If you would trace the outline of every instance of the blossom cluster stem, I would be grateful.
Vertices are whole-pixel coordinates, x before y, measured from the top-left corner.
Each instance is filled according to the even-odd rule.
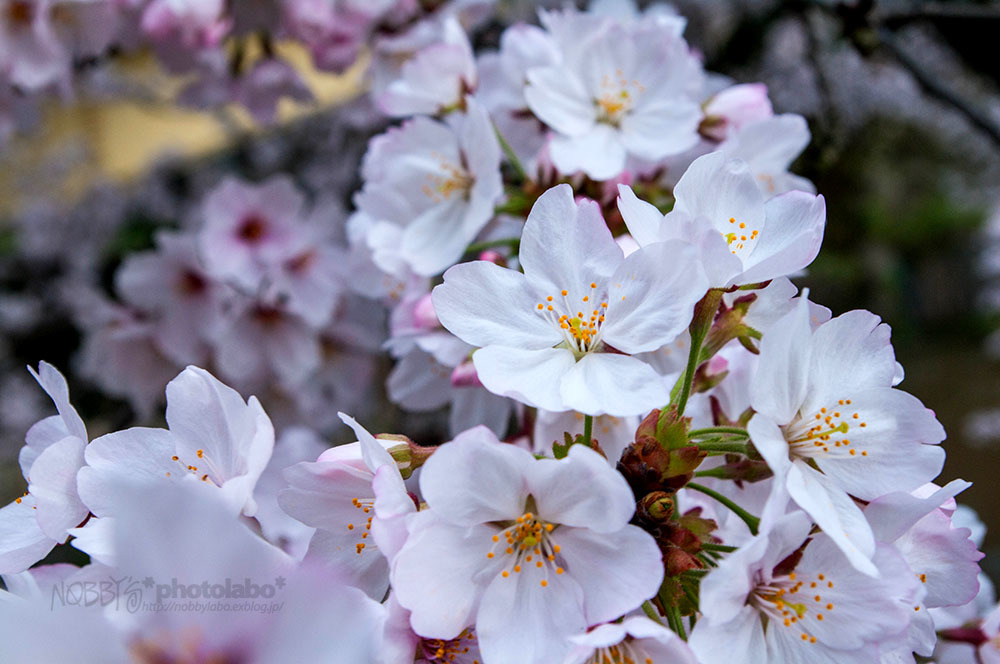
[[[746,455],[748,451],[748,447],[747,443],[743,442],[720,440],[708,440],[710,441],[695,442],[699,449],[709,452],[717,452],[742,454]]]
[[[689,355],[685,371],[681,378],[680,391],[677,400],[677,416],[683,415],[691,391],[695,373],[703,358],[701,357],[702,345],[710,329],[722,298],[723,292],[719,289],[710,289],[695,307],[694,315],[689,329],[691,340]]]
[[[529,181],[527,173],[519,158],[511,146],[503,136],[499,130],[494,124],[494,129],[499,143],[502,150],[509,161],[517,176],[522,181]]]
[[[744,521],[754,536],[758,535],[760,519],[745,510],[730,499],[722,494],[700,484],[689,482],[686,487],[700,492],[711,497],[724,505],[732,511]]]
[[[589,415],[585,415],[584,420],[584,430],[583,434],[584,442],[588,447],[592,447],[592,438],[593,420],[593,416]]]
[[[737,427],[723,427],[711,427],[691,430],[688,434],[689,438],[693,438],[698,437],[717,434],[730,434],[744,437],[745,438],[749,436],[745,429]]]

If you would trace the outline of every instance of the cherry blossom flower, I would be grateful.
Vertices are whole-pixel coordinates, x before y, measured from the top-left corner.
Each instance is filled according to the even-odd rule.
[[[571,11],[542,13],[542,22],[554,36],[561,52],[561,60],[552,66],[534,67],[527,71],[528,84],[524,92],[529,107],[534,114],[556,132],[548,145],[552,160],[557,169],[566,174],[582,171],[594,180],[607,180],[617,176],[625,169],[627,156],[655,160],[685,151],[698,142],[697,126],[702,117],[701,109],[687,94],[696,67],[687,46],[674,27],[654,21],[645,21],[624,25],[616,21],[581,17]]]
[[[658,243],[624,258],[593,201],[574,202],[571,187],[562,184],[541,195],[529,215],[521,240],[519,257],[524,274],[483,261],[456,265],[445,274],[445,283],[435,288],[432,301],[443,325],[462,340],[480,348],[472,357],[481,383],[491,391],[549,411],[575,410],[587,414],[636,415],[668,402],[668,390],[650,366],[629,355],[653,350],[674,339],[689,323],[695,303],[704,295],[706,284],[694,260],[692,248],[681,242]]]
[[[500,172],[500,149],[489,117],[481,106],[469,100],[467,114],[446,124],[420,116],[372,140],[362,168],[365,186],[356,199],[360,214],[368,217],[366,238],[376,264],[387,273],[398,274],[400,261],[422,276],[436,275],[459,260],[467,247],[493,216],[493,207],[503,193]]]
[[[388,588],[389,578],[387,554],[379,546],[396,542],[391,528],[385,539],[375,536],[381,526],[376,512],[377,488],[383,493],[382,502],[390,501],[391,515],[387,509],[386,516],[402,516],[416,507],[408,496],[396,463],[386,450],[393,442],[377,440],[351,417],[341,414],[341,419],[353,429],[359,440],[351,445],[335,447],[323,453],[316,462],[302,462],[286,469],[285,475],[290,487],[278,494],[278,503],[286,513],[317,530],[310,544],[309,556],[325,562],[342,571],[352,584],[364,590],[370,597],[381,599]]]
[[[669,662],[673,664],[698,664],[695,656],[677,634],[643,616],[630,616],[620,623],[604,623],[583,634],[570,638],[574,646],[562,664],[604,664],[608,662],[632,662],[636,664],[652,664],[656,662]]]
[[[634,498],[624,479],[595,452],[582,446],[572,446],[565,460],[537,459],[521,448],[501,443],[483,427],[462,434],[436,451],[421,469],[420,489],[429,507],[409,519],[409,536],[393,563],[392,584],[400,604],[411,611],[412,629],[423,636],[448,640],[458,637],[467,627],[474,626],[485,662],[532,662],[558,661],[568,650],[567,638],[592,624],[617,618],[657,592],[663,572],[659,549],[650,535],[628,523],[634,510]]]
[[[671,212],[664,217],[651,205],[637,198],[628,186],[619,185],[619,208],[632,235],[641,246],[674,238],[684,239],[697,245],[711,285],[722,288],[765,281],[794,273],[810,264],[819,251],[825,224],[825,199],[797,190],[765,200],[748,165],[740,160],[730,160],[720,151],[697,158],[680,179],[674,190],[676,202]]]
[[[873,560],[881,575],[875,579],[857,571],[828,536],[822,533],[809,539],[812,524],[803,512],[795,512],[778,519],[773,526],[720,562],[701,582],[700,599],[702,615],[691,634],[690,645],[702,664],[756,662],[806,663],[823,662],[870,662],[878,660],[878,642],[906,630],[912,611],[902,601],[912,601],[919,584],[900,557],[889,547],[880,547]]]
[[[782,318],[762,340],[760,362],[751,386],[751,402],[757,413],[747,426],[753,443],[776,475],[777,496],[788,495],[805,510],[861,571],[875,573],[870,558],[876,548],[871,529],[851,496],[868,501],[894,491],[910,491],[933,479],[943,467],[944,453],[937,445],[946,435],[934,415],[913,396],[892,387],[897,367],[887,328],[876,315],[863,311],[852,311],[811,330],[806,298],[801,298],[796,307]]]
[[[270,421],[255,396],[245,402],[239,394],[203,369],[191,366],[187,368],[167,385],[166,429],[136,427],[102,436],[87,446],[85,456],[88,465],[81,469],[77,477],[81,498],[97,517],[114,516],[122,510],[122,498],[117,490],[119,478],[141,479],[159,484],[177,482],[190,475],[219,491],[234,512],[253,516],[257,506],[252,496],[255,485],[270,459],[274,443],[274,431]]]
[[[0,573],[7,574],[21,572],[46,556],[55,545],[66,541],[70,530],[85,520],[89,511],[78,495],[76,476],[84,461],[84,450],[88,441],[85,425],[70,402],[66,379],[51,365],[42,361],[37,371],[29,369],[39,384],[55,404],[58,414],[43,419],[29,429],[19,455],[19,464],[29,488],[26,493],[0,509]]]

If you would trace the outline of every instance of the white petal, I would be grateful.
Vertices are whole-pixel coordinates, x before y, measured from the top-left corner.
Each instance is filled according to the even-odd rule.
[[[538,299],[521,273],[484,261],[475,261],[454,266],[445,273],[443,283],[433,290],[433,303],[436,314],[444,327],[467,343],[480,347],[496,345],[532,349],[550,348],[562,340],[559,330],[537,312]]]
[[[581,81],[572,75],[567,75],[566,70],[560,67],[540,67],[527,70],[528,85],[524,90],[524,95],[529,107],[536,116],[548,125],[564,135],[578,135],[585,132],[592,127],[596,119],[596,111]]]
[[[30,495],[21,498],[19,503],[14,501],[0,509],[0,574],[12,574],[22,572],[46,556],[58,542],[44,535],[35,517],[34,500]]]
[[[673,341],[690,323],[695,305],[705,294],[709,286],[692,246],[681,241],[668,241],[647,246],[631,254],[615,272],[610,279],[606,322],[602,330],[603,338],[610,346],[629,354],[653,351]]]
[[[561,173],[570,174],[582,171],[593,180],[602,181],[611,179],[621,174],[625,169],[627,153],[619,132],[608,124],[596,124],[585,133],[573,136],[553,136],[550,140],[549,149],[552,162]]]
[[[615,533],[598,533],[587,528],[560,528],[552,532],[552,541],[558,543],[567,575],[572,577],[583,590],[585,615],[589,624],[613,620],[656,594],[663,579],[662,553],[652,536],[636,526],[628,525]]]
[[[575,445],[570,448],[568,456],[564,460],[543,459],[531,464],[527,478],[528,489],[537,503],[539,516],[547,521],[564,525],[587,528],[600,533],[608,533],[619,530],[627,524],[635,510],[635,499],[631,490],[621,474],[609,467],[607,461],[596,452],[580,445]]]
[[[562,411],[571,408],[564,404],[561,388],[564,376],[573,369],[576,363],[573,355],[568,349],[548,348],[541,350],[526,350],[496,346],[489,346],[473,353],[473,360],[480,382],[492,393],[514,399],[528,405],[548,410]]]
[[[84,463],[85,440],[77,437],[67,437],[45,449],[33,464],[29,491],[36,499],[37,512],[36,517],[41,528],[52,540],[65,541],[67,530],[80,524],[84,520],[89,510],[81,501],[77,491],[77,474]]]
[[[599,206],[595,202],[586,200],[575,203],[570,185],[562,184],[546,191],[535,203],[527,218],[521,240],[519,258],[527,280],[536,291],[536,297],[553,296],[559,299],[561,290],[567,290],[569,302],[579,302],[582,297],[591,293],[590,284],[596,281],[600,286],[623,261],[623,255],[601,215]]]
[[[806,396],[812,348],[812,332],[809,319],[808,300],[802,297],[790,312],[777,321],[761,342],[759,364],[751,383],[751,403],[754,409],[771,417],[779,424],[787,424],[798,411]]]
[[[818,254],[823,238],[826,216],[825,199],[821,196],[814,196],[798,190],[774,197],[765,204],[766,219],[758,240],[749,256],[744,259],[745,271],[739,278],[740,283],[754,283],[792,274],[808,266]]]
[[[617,416],[642,415],[652,409],[664,406],[669,400],[669,390],[663,380],[651,366],[631,356],[609,353],[592,352],[584,356],[563,376],[560,391],[564,407],[551,410],[575,410],[584,414],[597,415],[607,414]],[[537,404],[543,408],[550,409],[543,404]]]
[[[494,521],[513,519],[523,513],[529,489],[524,478],[535,459],[525,450],[499,441],[487,430],[480,428],[462,434],[436,451],[421,469],[420,486],[424,499],[443,521],[460,526],[467,526]]]
[[[630,186],[623,184],[618,184],[619,195],[617,202],[619,210],[631,235],[641,247],[660,241],[660,228],[664,221],[664,217],[655,206],[638,198]]]

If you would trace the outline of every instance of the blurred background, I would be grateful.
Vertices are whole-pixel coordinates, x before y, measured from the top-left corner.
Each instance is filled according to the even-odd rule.
[[[811,288],[811,298],[839,313],[856,308],[871,309],[892,326],[897,358],[907,370],[902,386],[935,411],[948,432],[945,481],[959,476],[976,484],[961,497],[987,523],[984,568],[1000,579],[1000,501],[993,477],[1000,473],[1000,64],[994,40],[1000,33],[1000,2],[868,2],[680,0],[673,5],[688,21],[686,39],[703,54],[706,68],[740,81],[766,83],[776,113],[793,112],[807,117],[814,140],[791,170],[812,180],[829,206],[826,239],[819,257],[798,284]],[[24,367],[45,359],[68,375],[72,399],[94,435],[136,423],[156,424],[162,409],[140,407],[124,397],[130,368],[154,375],[161,369],[135,342],[124,355],[101,354],[94,318],[107,322],[115,272],[127,255],[152,247],[157,230],[186,227],[205,193],[231,174],[256,182],[278,173],[289,175],[307,195],[313,210],[341,228],[359,182],[358,167],[369,137],[385,127],[364,96],[365,54],[341,75],[315,71],[308,53],[292,43],[275,45],[313,93],[313,102],[280,101],[275,122],[263,128],[243,109],[231,104],[204,111],[180,108],[174,100],[184,82],[141,51],[78,64],[74,93],[17,110],[17,128],[0,149],[0,500],[6,502],[24,490],[15,459],[28,427],[53,409]],[[346,335],[331,336],[325,352],[344,357],[368,356],[373,364],[322,386],[326,414],[348,406],[358,415],[372,408],[386,430],[412,431],[434,426],[427,417],[404,416],[383,398],[386,361],[377,359],[378,344]],[[533,21],[538,2],[499,2],[499,16],[475,32],[476,46],[495,47],[502,26],[518,20]],[[119,379],[94,369],[114,356],[126,364]],[[153,403],[177,368],[168,367],[148,399]],[[315,428],[335,440],[344,433],[319,421]],[[342,404],[349,391],[358,403]]]

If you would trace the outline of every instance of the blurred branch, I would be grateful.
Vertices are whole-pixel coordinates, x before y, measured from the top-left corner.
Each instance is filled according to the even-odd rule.
[[[878,19],[881,24],[898,24],[916,20],[946,18],[950,19],[993,20],[1000,19],[1000,5],[995,4],[944,2],[923,2],[904,9],[897,9],[879,13]]]
[[[975,106],[955,90],[945,84],[940,77],[928,71],[901,46],[895,34],[886,28],[878,28],[877,33],[880,44],[906,69],[911,73],[927,94],[950,105],[967,118],[967,120],[984,132],[1000,147],[1000,128],[988,114]]]

